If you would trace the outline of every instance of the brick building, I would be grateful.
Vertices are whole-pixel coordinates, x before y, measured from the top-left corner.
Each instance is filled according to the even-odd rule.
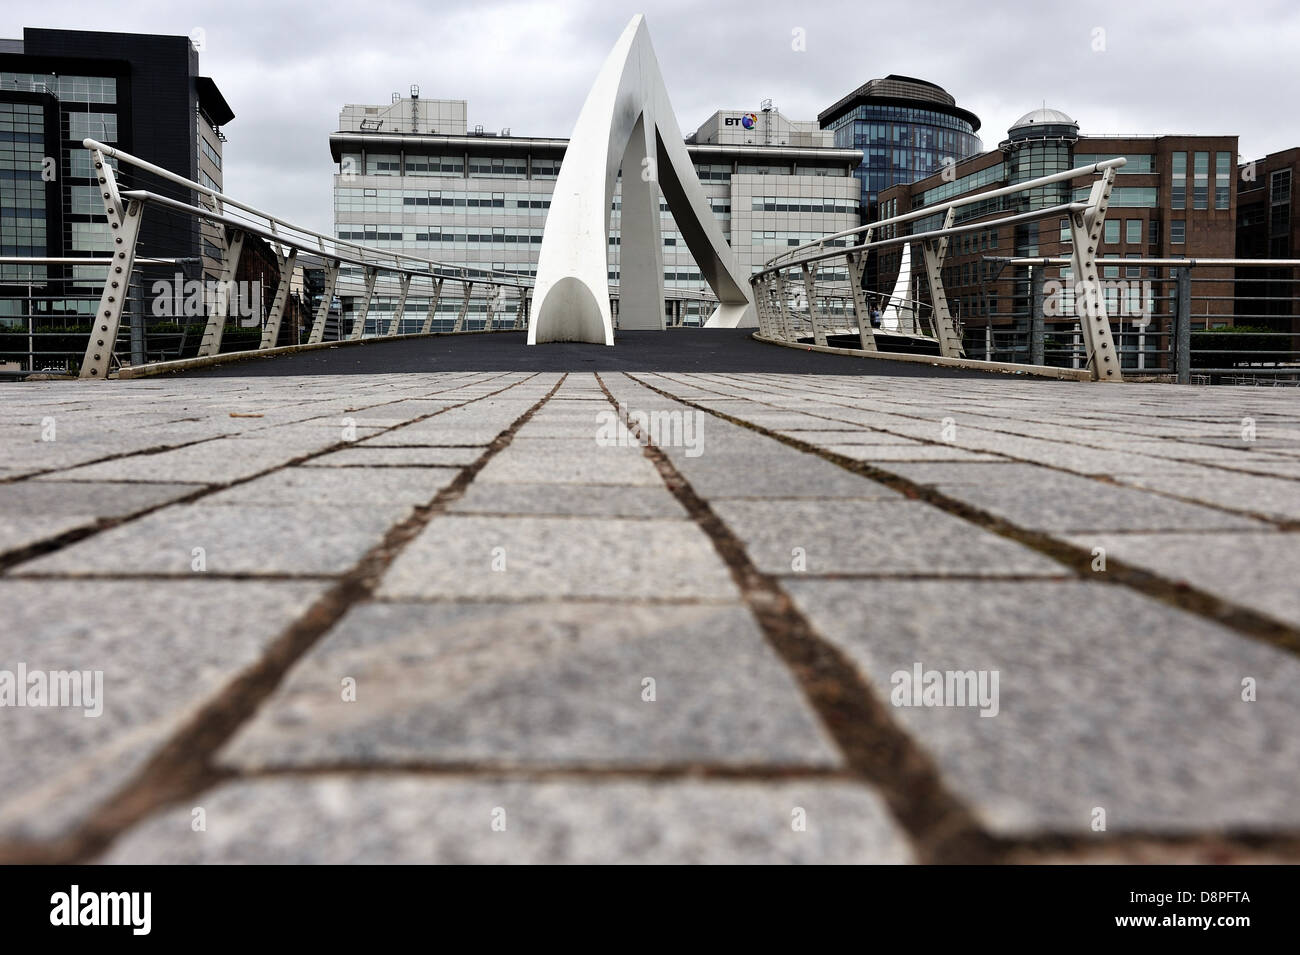
[[[1300,176],[1300,147],[1294,147],[1242,165],[1239,171],[1236,245],[1238,258],[1294,259],[1300,250],[1300,199],[1295,185]],[[1297,268],[1244,268],[1238,270],[1237,314],[1242,322],[1276,331],[1288,331],[1300,334],[1300,315],[1296,314],[1295,300],[1300,291]]]
[[[1174,285],[1169,268],[1122,265],[1127,258],[1230,257],[1235,256],[1237,136],[1139,135],[1081,135],[1078,123],[1061,111],[1043,108],[1030,112],[1016,122],[998,148],[964,160],[948,170],[908,184],[898,184],[880,193],[879,220],[1122,155],[1128,163],[1118,170],[1098,257],[1118,261],[1100,267],[1108,308],[1125,368],[1153,369],[1164,366]],[[961,324],[968,356],[996,360],[1028,360],[1032,267],[1004,265],[996,257],[1069,256],[1071,239],[1068,219],[1055,217],[969,233],[951,242],[944,270],[945,288],[954,318]],[[1045,266],[1047,364],[1077,364],[1078,335],[1068,266]],[[974,203],[957,210],[956,224],[982,221],[1084,199],[1094,178],[1089,176],[1020,194]],[[1231,322],[1231,268],[1198,270],[1193,319],[1210,327]],[[881,252],[875,291],[888,294],[899,271],[902,247]],[[941,227],[942,212],[909,224],[913,233]],[[929,293],[918,269],[914,296],[925,302]]]

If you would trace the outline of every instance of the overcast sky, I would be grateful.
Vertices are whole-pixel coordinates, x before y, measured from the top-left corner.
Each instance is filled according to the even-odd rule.
[[[1291,0],[1206,3],[1193,0],[1091,0],[1087,3],[939,0],[812,2],[673,0],[571,0],[537,3],[484,0],[393,0],[286,2],[247,0],[82,3],[47,0],[7,4],[0,16],[0,37],[21,37],[23,26],[187,35],[204,30],[201,72],[214,78],[237,116],[226,131],[225,191],[316,230],[332,231],[332,168],[327,140],[343,103],[380,104],[417,83],[424,98],[467,99],[469,123],[522,135],[567,137],[599,66],[633,13],[644,12],[682,131],[690,132],[717,109],[754,109],[767,97],[790,119],[808,119],[868,79],[896,72],[935,81],[981,118],[985,148],[994,148],[1016,117],[1043,104],[1071,113],[1085,133],[1126,132],[1238,134],[1244,159],[1300,144],[1300,67],[1300,5]],[[806,50],[794,50],[794,30],[803,30]]]

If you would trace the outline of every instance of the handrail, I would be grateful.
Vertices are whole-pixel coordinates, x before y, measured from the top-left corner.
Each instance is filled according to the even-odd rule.
[[[1251,266],[1293,268],[1300,267],[1300,260],[1294,259],[1191,258],[1127,258],[1123,259],[1098,259],[1101,265],[1193,267],[1198,266],[1247,267]],[[1001,262],[1011,265],[1046,265],[1069,264],[1070,257],[1011,257],[983,256],[983,260]]]
[[[989,199],[1010,195],[1047,185],[1098,173],[1102,173],[1111,168],[1120,168],[1128,163],[1124,156],[1105,160],[993,190],[973,194],[949,201],[935,203],[929,206],[852,229],[828,235],[774,257],[765,263],[766,268],[773,267],[779,260],[796,254],[806,248],[821,245],[828,241],[867,231],[908,222]]]
[[[193,206],[175,199],[144,190],[127,190],[120,193],[124,198],[153,204],[179,211],[252,234],[271,242],[275,242],[312,252],[334,261],[369,268],[376,267],[374,262],[340,253],[312,249],[289,237],[206,208]],[[465,273],[475,269],[466,266],[442,265],[445,269],[453,270],[453,274],[442,274],[427,268],[418,270],[392,266],[383,266],[386,271],[404,274],[462,281],[480,277]],[[531,284],[502,281],[495,281],[490,284],[514,288],[530,288]],[[427,262],[427,266],[435,266],[439,263]]]
[[[449,269],[468,268],[483,276],[500,275],[521,281],[514,283],[517,287],[531,287],[533,277],[507,271],[455,265],[391,250],[379,250],[323,234],[295,224],[269,213],[119,149],[87,137],[81,142],[85,148],[97,151],[171,182],[206,195],[220,202],[317,240],[317,251],[324,255],[329,255],[323,243],[329,242],[336,248],[349,248],[381,258],[391,258],[395,264],[401,260],[408,260],[420,263],[424,268],[418,271],[426,275],[430,264]],[[284,237],[272,231],[275,241],[285,241]],[[184,203],[180,203],[188,209],[197,208]],[[247,228],[243,223],[238,228]],[[376,265],[372,260],[367,265]],[[397,269],[401,271],[417,271],[413,270]]]
[[[889,247],[970,232],[986,230],[992,225],[1012,224],[1023,221],[1030,221],[1064,213],[1073,213],[1081,211],[1087,207],[1086,203],[1071,202],[989,221],[970,222],[941,229],[892,237],[852,246],[835,247],[820,255],[791,260],[773,266],[769,263],[759,274],[778,268],[813,263],[855,252]],[[816,243],[811,243],[801,248],[813,248]],[[790,253],[800,251],[796,249]]]

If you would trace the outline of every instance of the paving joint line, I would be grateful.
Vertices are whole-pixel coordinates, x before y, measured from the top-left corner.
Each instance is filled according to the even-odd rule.
[[[366,552],[358,562],[273,641],[257,661],[234,677],[154,751],[142,768],[68,834],[52,840],[0,844],[0,864],[85,864],[102,853],[120,834],[155,811],[184,798],[197,796],[222,778],[222,772],[212,765],[212,757],[274,692],[290,669],[353,607],[371,598],[383,575],[404,548],[468,486],[491,458],[508,446],[516,431],[559,390],[567,375],[562,376],[552,389],[501,432],[475,462],[462,468],[459,476],[386,532],[382,541]],[[515,387],[535,377],[534,373],[507,387]]]
[[[983,425],[966,425],[973,430],[1005,435],[1011,437],[1060,444],[1064,446],[1119,453],[1127,453],[1113,447],[1082,442],[1026,434]],[[1216,459],[1178,458],[1150,455],[1144,457],[1181,464],[1212,468],[1218,471],[1232,473],[1245,473],[1254,476],[1296,481],[1300,481],[1300,476],[1281,475],[1229,467],[1217,463]],[[1300,523],[1270,517],[1252,512],[1233,509],[1222,505],[1181,497],[1171,492],[1131,485],[1121,485],[1146,492],[1211,508],[1235,515],[1243,515],[1275,524]],[[1103,476],[1079,473],[1056,465],[1016,458],[1004,452],[967,448],[956,446],[959,450],[1005,457],[1008,463],[1019,463],[1042,467],[1059,472],[1102,481]],[[955,447],[948,443],[927,438],[897,435],[880,427],[847,421],[841,418],[831,418],[817,412],[799,412],[840,423],[852,424],[856,428],[893,436],[902,437],[928,445],[943,447]],[[1151,437],[1152,442],[1163,441],[1184,442],[1189,445],[1220,448],[1226,446],[1170,436]],[[689,381],[682,381],[670,375],[690,373],[657,373],[679,384],[711,391],[721,397],[733,397],[713,389],[708,389]],[[893,410],[888,413],[920,422],[931,424],[934,420],[901,410]],[[793,407],[775,405],[757,398],[738,399],[747,401],[780,411],[794,411]],[[1024,418],[1034,423],[1052,426],[1052,422],[1037,418]],[[1102,428],[1078,426],[1081,431],[1106,431]],[[863,410],[853,405],[841,405],[847,410]],[[977,410],[974,415],[981,417],[995,417]],[[1114,434],[1128,434],[1129,432],[1108,431]]]
[[[1209,620],[1247,637],[1300,657],[1300,628],[1182,582],[1168,580],[1152,572],[1108,556],[1105,573],[1091,572],[1092,553],[1042,531],[1027,529],[942,492],[867,463],[847,457],[732,416],[674,396],[628,374],[628,378],[666,398],[711,415],[837,465],[916,500],[920,500],[997,535],[1015,541],[1057,561],[1074,572],[1075,579],[1126,587],[1174,608]]]
[[[624,417],[624,424],[638,437],[646,457],[655,465],[669,490],[686,509],[722,559],[767,642],[788,667],[804,695],[841,752],[851,773],[879,793],[923,862],[997,862],[997,843],[978,823],[972,811],[947,789],[932,758],[894,721],[847,655],[820,635],[797,608],[776,577],[760,572],[750,559],[742,543],[635,421]],[[595,377],[621,418],[621,406],[598,373]]]
[[[0,486],[24,482],[35,478],[132,457],[137,457],[164,453],[218,440],[238,438],[261,431],[271,430],[275,427],[293,425],[333,417],[328,414],[321,414],[291,422],[227,434],[221,434],[170,445],[164,445],[117,453],[64,466],[57,467],[42,471],[37,471],[11,477],[0,477]],[[423,420],[439,411],[396,426],[389,426],[350,444],[354,444],[372,437],[376,437],[395,427],[401,427],[419,420]],[[396,399],[356,410],[385,406],[407,400],[426,399],[430,396],[419,396],[419,398]],[[504,372],[485,378],[482,383],[491,382],[512,373]],[[164,425],[176,421],[205,421],[209,418],[183,418],[166,421]],[[111,482],[93,481],[89,483],[160,483],[158,482]],[[191,482],[161,482],[165,483],[193,483]],[[461,405],[449,405],[449,409]],[[434,392],[430,394],[441,394],[446,392]],[[446,389],[453,392],[456,388]]]
[[[357,445],[357,441],[341,441],[320,450],[304,454],[262,471],[226,482],[198,485],[194,492],[123,515],[97,518],[95,522],[21,547],[0,553],[0,578],[5,577],[12,568],[35,558],[47,555],[173,505],[193,503],[206,497],[250,482],[280,471],[300,466],[307,461]],[[494,392],[420,416],[409,421],[386,427],[382,433],[415,424],[444,413],[502,393],[537,376],[533,374]],[[105,484],[114,483],[191,483],[187,482],[141,482],[95,481],[70,482],[71,483]],[[222,439],[227,436],[194,442],[198,444]]]

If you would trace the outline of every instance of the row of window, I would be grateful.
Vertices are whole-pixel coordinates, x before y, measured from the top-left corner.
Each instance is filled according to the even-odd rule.
[[[924,191],[913,199],[913,208],[917,208],[957,196],[986,186],[1003,183],[1005,179],[1005,170],[1002,162]]]
[[[857,121],[849,137],[847,128],[837,132],[836,145],[849,148],[861,148],[874,145],[895,145],[938,150],[960,156],[968,155],[978,150],[979,141],[973,134],[953,128],[940,128],[924,121],[913,124]]]
[[[1104,222],[1103,233],[1103,242],[1107,244],[1121,244],[1121,229],[1123,230],[1123,243],[1133,245],[1143,244],[1143,219],[1127,219],[1122,222],[1118,219],[1109,219]],[[1147,243],[1154,245],[1160,242],[1160,221],[1156,219],[1147,220]],[[1060,241],[1065,242],[1073,241],[1069,219],[1062,217],[1059,221]]]
[[[551,197],[540,194],[492,192],[457,192],[425,191],[417,192],[392,189],[340,189],[336,193],[336,209],[340,211],[378,211],[397,212],[406,207],[417,207],[475,209],[548,209]]]
[[[971,125],[965,120],[943,113],[929,109],[869,104],[859,104],[832,123],[830,128],[837,130],[851,123],[865,123],[894,122],[917,123],[961,131],[969,134],[973,132]]]
[[[18,89],[27,90],[45,88],[52,92],[63,102],[100,103],[115,103],[117,99],[116,79],[111,77],[59,76],[52,74],[39,74],[2,71],[0,75],[0,89]]]
[[[1073,163],[1073,167],[1080,167],[1123,156],[1127,161],[1125,165],[1117,168],[1117,174],[1123,175],[1134,174],[1151,174],[1155,172],[1155,154],[1095,154],[1075,153]]]
[[[815,232],[804,232],[773,230],[751,231],[751,246],[779,244],[790,246],[798,246],[823,238],[825,233]],[[842,238],[824,242],[826,246],[842,246],[846,245],[846,240]]]
[[[1158,187],[1113,187],[1108,206],[1116,208],[1158,208]],[[1091,186],[1084,186],[1074,190],[1073,201],[1080,202],[1088,201]]]
[[[407,157],[404,164],[398,154],[366,154],[363,161],[360,153],[345,153],[340,159],[340,173],[344,175],[429,176],[466,177],[465,157],[452,156],[429,156]],[[468,177],[524,179],[528,177],[529,163],[525,158],[502,157],[471,157],[468,166]],[[791,175],[791,165],[782,163],[765,163],[753,164],[739,163],[734,169],[736,175]],[[733,173],[732,164],[696,164],[697,177],[702,181],[729,181]],[[531,178],[544,180],[557,178],[561,160],[532,159]],[[797,166],[794,174],[804,176],[845,176],[847,171],[842,166]]]
[[[540,229],[530,229],[519,232],[507,232],[498,227],[489,232],[461,232],[434,230],[409,233],[401,231],[385,231],[380,227],[365,225],[359,230],[338,230],[338,239],[371,242],[394,242],[409,241],[439,243],[541,244],[542,236]]]
[[[857,213],[859,201],[855,198],[844,199],[840,198],[826,198],[753,196],[751,211],[826,213]]]
[[[451,192],[429,191],[414,195],[408,191],[363,188],[359,189],[341,189],[336,192],[336,212],[361,212],[370,211],[395,213],[406,207],[449,208],[484,210],[494,209],[513,210],[548,210],[551,203],[550,196],[525,193]],[[731,209],[729,200],[716,198],[710,198],[710,207],[716,215],[729,216]],[[621,195],[615,195],[610,209],[616,213],[621,212]],[[844,209],[827,209],[823,211],[856,211],[856,204],[850,200]],[[661,214],[669,212],[666,202],[661,198],[659,203]]]

